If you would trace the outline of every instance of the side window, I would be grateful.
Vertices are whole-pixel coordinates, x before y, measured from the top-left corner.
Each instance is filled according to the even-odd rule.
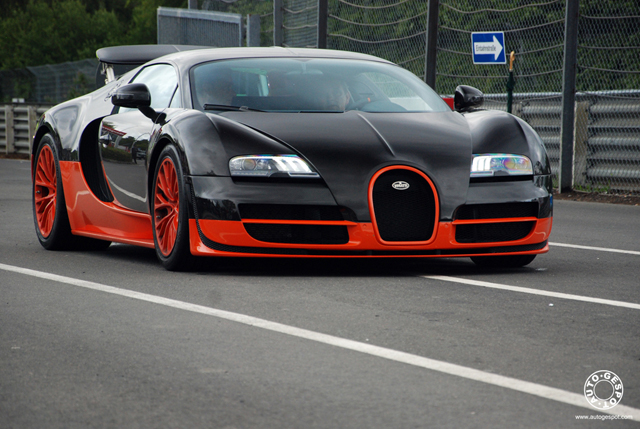
[[[146,67],[139,72],[130,83],[143,83],[147,85],[151,95],[151,107],[155,109],[163,109],[169,107],[178,83],[176,71],[173,66],[166,64],[159,64]],[[119,113],[136,110],[137,109],[120,108]]]

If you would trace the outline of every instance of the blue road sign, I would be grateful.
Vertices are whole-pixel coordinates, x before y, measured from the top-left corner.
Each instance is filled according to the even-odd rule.
[[[504,38],[504,32],[475,32],[471,34],[473,58],[473,64],[505,64],[506,60]]]

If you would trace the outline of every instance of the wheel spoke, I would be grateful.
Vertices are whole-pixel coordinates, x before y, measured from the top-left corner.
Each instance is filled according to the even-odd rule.
[[[177,174],[174,163],[169,158],[165,158],[160,166],[156,180],[156,186],[154,194],[154,213],[155,231],[159,249],[163,255],[168,256],[173,249],[177,236],[179,213],[179,192]]]
[[[46,238],[51,232],[55,219],[57,195],[57,181],[56,166],[53,152],[49,146],[44,146],[40,152],[38,159],[34,180],[34,198],[36,217],[37,223],[41,234]]]

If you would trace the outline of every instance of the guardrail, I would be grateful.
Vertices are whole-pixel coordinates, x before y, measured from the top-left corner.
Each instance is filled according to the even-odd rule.
[[[52,106],[39,105],[9,104],[1,107],[0,114],[0,153],[7,154],[22,154],[27,155],[31,153],[30,149],[32,136],[34,135],[37,121],[40,115]]]

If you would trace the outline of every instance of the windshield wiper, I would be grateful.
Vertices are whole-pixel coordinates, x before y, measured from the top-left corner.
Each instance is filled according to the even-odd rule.
[[[248,111],[265,112],[262,110],[250,108],[246,106],[237,106],[218,104],[204,104],[204,110],[208,110],[231,111]]]

